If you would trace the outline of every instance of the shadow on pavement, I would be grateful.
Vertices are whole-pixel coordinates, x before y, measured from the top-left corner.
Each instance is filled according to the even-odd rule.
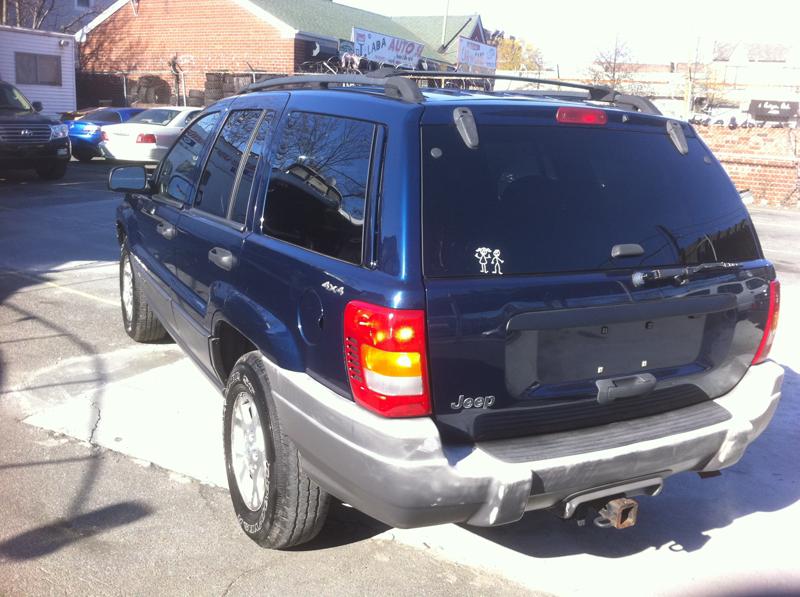
[[[137,502],[123,502],[69,518],[58,520],[50,524],[25,532],[0,543],[0,555],[11,560],[30,560],[50,554],[79,541],[89,538],[111,529],[132,523],[153,513],[151,506]]]
[[[42,329],[34,335],[41,337],[61,337],[73,346],[77,355],[85,355],[91,359],[94,378],[103,381],[108,377],[97,347],[57,320],[15,304],[14,298],[21,291],[33,285],[48,281],[48,276],[29,273],[43,268],[48,270],[66,262],[93,262],[99,259],[114,259],[116,248],[113,242],[113,223],[109,221],[109,244],[94,243],[70,236],[75,229],[75,223],[69,231],[55,227],[59,222],[48,218],[48,210],[26,211],[31,207],[63,207],[68,191],[72,202],[91,201],[97,190],[104,189],[108,166],[103,164],[82,166],[71,163],[65,178],[60,181],[40,181],[33,171],[12,171],[0,177],[0,235],[14,251],[11,255],[14,268],[0,267],[0,305],[3,311],[4,325],[34,324]],[[96,458],[90,458],[83,472],[80,484],[73,488],[74,498],[62,514],[62,521],[30,532],[0,544],[0,553],[13,558],[35,557],[56,549],[81,537],[75,530],[95,521],[99,528],[131,522],[150,512],[137,503],[123,504],[107,509],[86,513],[82,511],[101,471],[101,461]],[[94,415],[85,423],[93,436],[102,410],[103,390],[101,384],[91,397]],[[0,389],[5,394],[7,382],[5,350],[0,350]],[[19,230],[36,229],[31,225],[38,217],[41,230],[34,235],[43,242],[37,244],[21,234]],[[69,242],[45,242],[56,229],[69,238]],[[69,296],[59,301],[72,301]]]
[[[0,464],[0,470],[4,470],[22,468],[26,468],[34,466],[43,466],[63,464],[81,462],[93,459],[97,456],[93,455],[92,456],[68,458],[53,460],[47,460],[27,462],[14,463]]]
[[[722,476],[703,480],[696,475],[686,473],[667,479],[662,495],[654,498],[640,498],[639,520],[636,526],[623,531],[596,528],[590,522],[582,529],[573,522],[560,520],[548,512],[530,512],[520,521],[510,525],[491,528],[464,527],[470,531],[502,546],[535,558],[548,558],[579,554],[587,554],[610,558],[623,557],[649,549],[692,552],[701,549],[710,538],[708,531],[726,527],[736,520],[756,513],[780,511],[800,500],[800,469],[797,465],[797,456],[800,452],[800,436],[797,432],[797,423],[800,419],[800,374],[785,366],[785,376],[781,402],[771,423],[760,437],[752,444],[739,463],[722,471]]]
[[[369,539],[392,528],[351,507],[344,505],[335,499],[331,505],[328,517],[322,530],[318,536],[310,542],[296,547],[289,551],[315,551],[340,547]]]

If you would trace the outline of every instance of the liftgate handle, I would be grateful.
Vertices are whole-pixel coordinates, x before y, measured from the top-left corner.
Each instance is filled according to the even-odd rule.
[[[597,380],[596,385],[598,389],[597,398],[597,402],[601,404],[607,404],[612,403],[615,399],[630,397],[647,394],[655,387],[657,380],[652,374],[646,373],[636,375],[607,379]]]

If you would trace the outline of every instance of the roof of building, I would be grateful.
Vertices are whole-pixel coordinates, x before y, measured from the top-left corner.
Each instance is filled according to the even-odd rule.
[[[314,37],[326,37],[333,40],[351,40],[353,26],[423,44],[423,58],[455,65],[457,58],[457,44],[453,43],[444,54],[438,52],[441,42],[442,18],[434,16],[392,17],[348,6],[327,0],[232,0],[277,27],[287,34],[299,33]],[[469,37],[480,22],[479,15],[463,16],[450,15],[447,20],[446,41],[454,37],[466,22],[463,34]],[[127,4],[128,0],[117,0],[75,35],[81,42],[87,34],[121,8]]]
[[[352,27],[356,27],[424,44],[423,57],[436,60],[447,60],[437,53],[438,43],[435,47],[425,38],[418,35],[416,29],[408,28],[398,19],[326,0],[250,0],[250,2],[300,32],[308,34],[328,36],[332,38],[350,40],[352,35]],[[427,17],[433,21],[436,17]]]
[[[748,62],[787,62],[792,49],[790,46],[774,43],[755,43],[743,44],[731,42],[721,42],[719,41],[714,43],[713,54],[713,61],[734,61],[738,56],[740,60],[744,59]]]

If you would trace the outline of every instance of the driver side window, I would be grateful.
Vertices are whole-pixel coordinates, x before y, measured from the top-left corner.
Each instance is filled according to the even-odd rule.
[[[220,117],[219,113],[211,113],[202,117],[183,133],[171,150],[163,160],[157,182],[157,194],[173,200],[185,203],[189,202],[191,198],[190,194],[198,172],[196,167],[204,146],[209,137],[213,132]]]

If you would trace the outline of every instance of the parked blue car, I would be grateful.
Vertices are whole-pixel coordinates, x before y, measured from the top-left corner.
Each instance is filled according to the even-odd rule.
[[[111,124],[117,124],[125,122],[135,115],[144,110],[139,108],[99,108],[86,113],[74,120],[65,121],[69,128],[69,136],[72,146],[72,155],[81,162],[87,162],[94,158],[102,155],[99,149],[99,144],[101,140],[101,126]]]

